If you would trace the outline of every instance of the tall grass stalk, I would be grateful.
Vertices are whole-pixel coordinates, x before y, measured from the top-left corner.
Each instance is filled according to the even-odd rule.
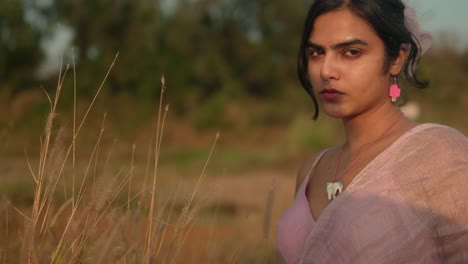
[[[174,263],[180,261],[183,247],[194,225],[194,218],[200,207],[200,202],[196,200],[196,196],[205,177],[208,164],[212,156],[219,137],[217,133],[203,168],[190,194],[181,211],[177,212],[178,204],[177,199],[180,186],[166,198],[161,201],[157,198],[159,160],[169,105],[163,106],[166,87],[164,77],[161,78],[161,90],[155,127],[155,136],[150,139],[152,146],[148,151],[147,169],[143,169],[144,179],[142,188],[136,186],[139,182],[136,177],[136,144],[132,146],[130,162],[128,171],[121,168],[113,173],[108,173],[112,168],[112,162],[114,141],[106,153],[102,155],[102,150],[107,114],[104,114],[94,145],[91,149],[87,161],[78,155],[80,146],[77,140],[106,81],[118,57],[118,53],[114,59],[83,116],[78,119],[76,94],[77,82],[75,61],[64,69],[60,68],[55,95],[46,94],[50,104],[50,111],[45,125],[44,134],[40,138],[40,150],[37,170],[26,155],[26,162],[36,185],[30,213],[23,212],[8,201],[7,207],[12,207],[26,222],[19,232],[22,246],[18,255],[19,263],[97,263]],[[67,128],[59,125],[56,119],[59,99],[71,67],[73,68],[73,125],[70,138],[66,137]],[[1,227],[8,235],[11,231],[8,210],[1,210],[7,212],[5,227]],[[0,261],[7,259],[4,252],[8,247],[0,243]],[[146,186],[148,173],[152,175],[151,184]],[[60,183],[64,184],[63,195],[60,195]],[[133,200],[138,205],[135,209]],[[135,195],[134,189],[139,190]],[[147,193],[149,197],[145,200]]]
[[[74,84],[74,101],[73,124],[73,135],[72,142],[67,151],[59,173],[57,175],[57,181],[62,173],[66,163],[66,162],[71,150],[72,154],[72,212],[68,220],[67,224],[53,256],[52,257],[52,262],[55,262],[60,256],[65,236],[71,224],[78,209],[78,203],[83,199],[83,195],[78,194],[78,201],[75,197],[75,166],[76,144],[76,140],[82,127],[86,120],[108,77],[118,57],[118,53],[117,53],[108,70],[105,76],[86,111],[86,112],[79,125],[76,129],[76,76],[75,63],[73,58]],[[59,76],[59,84],[56,95],[53,108],[51,112],[50,119],[47,124],[46,137],[47,138],[46,149],[50,143],[50,138],[53,122],[53,118],[56,112],[56,107],[60,97],[61,88],[63,87],[64,78],[61,80]],[[52,193],[55,191],[56,183],[53,189],[49,192]],[[44,156],[44,160],[46,160],[48,156]],[[70,68],[67,64],[67,70]],[[41,161],[43,158],[41,153],[41,155]]]
[[[160,99],[158,113],[156,128],[156,138],[154,148],[154,159],[153,176],[152,189],[150,194],[151,198],[149,214],[148,219],[149,217],[148,225],[146,233],[147,235],[147,239],[145,243],[146,247],[145,262],[148,263],[150,259],[150,253],[152,248],[153,222],[155,202],[156,183],[157,177],[160,149],[162,140],[162,136],[164,127],[164,123],[168,110],[168,105],[165,109],[164,116],[161,122],[162,109],[163,99],[165,90],[166,88],[164,75],[161,78],[161,86]]]
[[[76,130],[76,122],[77,116],[76,118],[77,110],[77,88],[76,69],[75,58],[74,54],[74,50],[72,48],[72,53],[73,85],[73,135],[76,135],[77,131]],[[73,140],[72,143],[72,195],[73,199],[72,202],[73,202],[72,206],[74,207],[75,187],[75,181],[76,149],[76,140]]]

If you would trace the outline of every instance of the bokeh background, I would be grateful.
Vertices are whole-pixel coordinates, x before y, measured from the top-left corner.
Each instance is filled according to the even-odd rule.
[[[318,121],[312,121],[313,109],[311,101],[301,87],[296,76],[296,55],[304,18],[311,1],[299,0],[117,0],[0,0],[0,217],[0,262],[11,263],[27,257],[32,247],[39,261],[50,262],[60,251],[64,259],[80,258],[85,262],[97,257],[111,262],[148,262],[162,260],[187,263],[281,263],[274,245],[275,222],[292,200],[296,169],[305,157],[323,148],[340,144],[340,123],[321,115]],[[422,60],[417,74],[431,81],[431,88],[419,90],[403,82],[404,94],[400,103],[408,115],[418,122],[436,122],[454,127],[468,135],[468,87],[468,17],[462,12],[468,9],[468,1],[407,0],[416,10],[423,26],[434,34],[434,46]],[[95,192],[112,194],[101,213],[106,216],[108,225],[86,232],[73,232],[66,223],[76,224],[76,230],[91,230],[76,216],[96,200]],[[164,223],[165,229],[153,237],[151,261],[136,249],[143,245],[149,222]],[[43,229],[29,232],[28,225],[35,214],[34,201],[49,201],[50,213],[37,214]],[[38,190],[38,175],[44,175],[44,184],[56,183],[49,193]],[[187,208],[193,209],[188,226],[179,223]],[[82,243],[79,251],[74,241],[92,240],[98,234],[100,243]],[[119,239],[114,234],[116,229],[134,238]],[[177,226],[186,231],[185,239],[178,240]],[[59,98],[52,120],[50,114],[55,97]],[[150,209],[152,200],[161,213],[156,215]],[[119,218],[125,219],[125,228],[120,229]],[[29,250],[23,246],[25,239],[31,241]],[[151,188],[157,174],[156,191]],[[46,145],[55,151],[44,152]],[[177,247],[171,247],[172,237]]]

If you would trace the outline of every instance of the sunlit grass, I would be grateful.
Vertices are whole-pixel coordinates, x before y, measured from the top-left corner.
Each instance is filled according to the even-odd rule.
[[[164,101],[165,82],[163,78],[160,100],[156,111],[157,117],[152,135],[139,150],[136,144],[123,155],[118,141],[110,142],[106,135],[107,114],[103,112],[101,124],[94,133],[85,135],[87,140],[93,139],[94,144],[81,145],[81,134],[84,129],[94,103],[105,82],[105,77],[89,107],[80,115],[75,102],[73,120],[67,123],[58,118],[57,106],[64,81],[75,66],[69,66],[59,74],[56,95],[49,95],[50,109],[43,134],[38,136],[40,153],[38,158],[31,157],[31,150],[25,152],[23,171],[10,173],[10,177],[0,189],[2,196],[0,204],[1,217],[0,222],[0,262],[9,263],[183,263],[191,262],[238,263],[275,263],[278,258],[274,250],[271,233],[273,202],[272,190],[268,184],[258,184],[250,197],[253,201],[244,200],[250,195],[243,194],[238,182],[228,180],[222,167],[233,165],[244,167],[273,161],[278,157],[256,153],[258,159],[250,159],[237,150],[229,150],[219,153],[215,150],[220,134],[213,135],[212,144],[203,149],[193,150],[179,149],[165,154],[164,141],[166,118],[169,107]],[[166,174],[169,167],[186,167],[188,176],[176,179]],[[217,169],[219,182],[206,186],[207,176]],[[251,225],[265,226],[269,227],[256,234],[248,231]],[[135,154],[147,152],[146,158]],[[73,73],[75,85],[77,80]]]

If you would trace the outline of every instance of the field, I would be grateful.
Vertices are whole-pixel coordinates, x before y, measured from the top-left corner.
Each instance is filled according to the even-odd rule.
[[[294,181],[290,170],[259,169],[241,173],[218,175],[211,173],[204,178],[188,211],[184,211],[199,180],[168,166],[161,166],[157,181],[154,225],[163,230],[153,238],[153,259],[158,260],[169,260],[180,263],[279,263],[279,259],[274,247],[274,224],[292,196]],[[128,172],[129,164],[119,173],[113,173],[111,169],[102,168],[102,173],[86,183],[84,194],[75,211],[71,200],[72,190],[65,190],[60,182],[55,195],[52,199],[47,218],[43,216],[38,219],[42,231],[35,237],[39,262],[49,262],[63,234],[63,251],[71,251],[62,255],[64,262],[75,261],[81,259],[88,263],[97,258],[109,263],[119,263],[136,262],[143,257],[145,237],[147,233],[148,213],[151,202],[149,188],[144,188],[144,164],[135,163],[131,178]],[[11,263],[19,259],[25,260],[27,256],[23,243],[30,238],[25,227],[30,224],[31,206],[34,200],[34,183],[25,163],[18,160],[3,160],[1,165],[8,178],[2,185],[2,191],[9,201],[2,200],[1,236],[2,263]],[[76,171],[82,171],[87,165],[76,163]],[[63,181],[70,183],[72,179],[63,177]],[[118,164],[113,164],[115,171],[120,170]],[[70,220],[70,227],[65,228]],[[46,226],[42,227],[44,221]]]
[[[49,95],[51,112],[44,120],[43,134],[37,135],[37,142],[20,141],[21,135],[9,136],[17,139],[14,145],[4,141],[4,156],[0,163],[2,174],[0,210],[0,263],[245,263],[281,263],[275,247],[275,222],[293,198],[295,168],[280,156],[284,151],[284,144],[257,144],[253,147],[233,147],[233,138],[224,143],[222,134],[215,132],[198,133],[188,125],[168,120],[168,110],[162,99],[157,108],[153,124],[136,136],[134,142],[120,142],[114,138],[113,127],[108,120],[117,120],[103,112],[100,126],[92,125],[99,117],[93,116],[93,102],[67,116],[57,112],[62,83],[60,79],[56,95]],[[285,137],[285,131],[271,131],[272,135]],[[296,168],[299,162],[292,162]]]

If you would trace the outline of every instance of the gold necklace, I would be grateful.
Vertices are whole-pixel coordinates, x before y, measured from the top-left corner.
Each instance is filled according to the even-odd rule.
[[[333,200],[342,192],[344,187],[343,183],[339,181],[356,163],[375,143],[383,138],[398,122],[403,116],[403,114],[399,114],[401,115],[386,129],[382,135],[369,144],[359,152],[358,156],[354,159],[349,167],[337,178],[336,178],[339,166],[341,162],[341,158],[344,146],[343,144],[340,149],[336,166],[332,182],[327,182],[326,187],[327,194],[328,196],[328,200]]]

